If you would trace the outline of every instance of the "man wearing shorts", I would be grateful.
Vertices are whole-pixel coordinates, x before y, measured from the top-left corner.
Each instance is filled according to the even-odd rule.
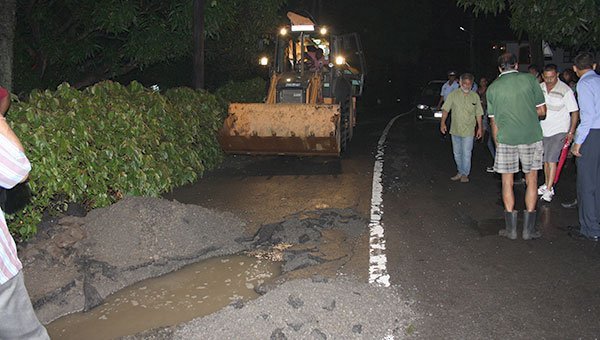
[[[502,175],[502,195],[505,211],[505,229],[500,231],[499,235],[513,239],[517,239],[517,213],[514,209],[515,200],[513,186],[515,173],[519,172],[519,161],[525,176],[527,187],[525,197],[526,210],[524,212],[523,239],[527,240],[541,237],[540,232],[535,229],[537,194],[537,170],[542,169],[543,146],[542,141],[542,132],[538,117],[544,117],[546,112],[545,99],[537,80],[531,74],[518,72],[518,66],[515,56],[511,53],[505,53],[498,58],[498,66],[501,73],[498,79],[492,83],[487,92],[488,110],[488,115],[491,119],[492,131],[497,145],[494,171]]]
[[[549,64],[544,67],[542,78],[545,80],[540,85],[544,95],[547,109],[546,118],[540,122],[543,134],[545,183],[538,187],[538,195],[541,195],[541,199],[550,203],[555,192],[553,187],[558,163],[563,145],[567,142],[571,143],[579,118],[579,108],[572,89],[566,84],[558,79],[557,65]]]

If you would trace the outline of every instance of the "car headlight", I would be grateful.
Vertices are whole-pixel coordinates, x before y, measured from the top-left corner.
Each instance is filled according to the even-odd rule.
[[[426,105],[422,104],[418,104],[417,107],[420,110],[427,110],[429,107]]]

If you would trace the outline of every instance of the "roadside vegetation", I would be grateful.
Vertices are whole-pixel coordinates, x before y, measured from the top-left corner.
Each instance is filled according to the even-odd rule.
[[[16,133],[20,136],[32,165],[30,178],[26,185],[29,193],[28,202],[23,209],[8,217],[11,232],[22,239],[33,236],[43,215],[64,211],[70,203],[81,203],[88,209],[107,206],[127,195],[156,197],[178,186],[192,182],[205,171],[215,167],[223,157],[216,138],[229,100],[255,100],[260,87],[264,88],[265,80],[256,79],[239,83],[230,83],[218,90],[219,96],[204,91],[187,88],[174,88],[161,93],[145,88],[135,81],[126,86],[110,81],[100,82],[81,91],[64,82],[54,91],[33,91],[27,100],[14,103],[10,112],[10,119]]]

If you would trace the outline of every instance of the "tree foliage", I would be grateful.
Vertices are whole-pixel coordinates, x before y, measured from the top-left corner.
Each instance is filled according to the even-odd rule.
[[[217,37],[206,40],[206,73],[207,83],[220,86],[230,80],[243,80],[255,77],[265,69],[258,66],[259,55],[263,52],[259,42],[269,42],[268,38],[276,35],[280,26],[288,22],[284,11],[280,10],[287,0],[260,0],[230,1],[230,6],[232,6],[228,12],[237,15],[228,17],[227,29],[220,29]]]
[[[28,183],[31,193],[31,201],[23,210],[12,216],[11,230],[23,238],[33,235],[44,211],[51,213],[53,209],[62,209],[67,202],[85,203],[89,208],[106,206],[127,195],[157,196],[174,188],[193,181],[207,169],[214,167],[221,159],[221,150],[216,139],[217,130],[223,125],[224,105],[217,97],[204,91],[197,91],[187,88],[169,89],[164,95],[145,88],[133,81],[127,87],[106,80],[80,91],[65,84],[59,85],[56,91],[32,91],[27,101],[15,103],[11,110],[11,120],[15,133],[19,135],[33,166]]]
[[[548,42],[569,48],[594,49],[600,48],[600,20],[596,19],[600,16],[600,0],[457,0],[457,4],[466,9],[471,8],[476,15],[480,13],[489,14],[497,14],[508,9],[511,16],[510,20],[512,28],[517,32],[539,37]]]
[[[192,0],[140,0],[136,1],[118,0],[18,0],[17,27],[19,62],[18,69],[21,82],[38,83],[43,87],[67,81],[79,86],[89,85],[98,81],[124,74],[133,70],[192,56]],[[284,0],[250,0],[246,1],[210,0],[205,5],[205,33],[208,39],[219,40],[231,30],[237,29],[240,22],[254,22],[259,28],[273,19]],[[249,40],[256,40],[258,32],[245,28],[250,33],[237,36],[248,40],[222,42],[228,45],[247,45]],[[251,6],[254,11],[246,11]]]

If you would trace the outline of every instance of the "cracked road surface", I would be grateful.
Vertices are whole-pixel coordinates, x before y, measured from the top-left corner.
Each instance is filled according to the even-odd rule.
[[[416,314],[420,316],[414,325],[414,335],[426,338],[598,338],[600,331],[600,245],[570,239],[564,227],[577,223],[577,211],[562,208],[559,203],[574,197],[574,165],[568,165],[557,188],[557,194],[552,204],[539,204],[538,223],[544,238],[533,241],[501,239],[497,234],[503,223],[499,176],[484,172],[491,160],[483,144],[475,143],[471,183],[454,183],[448,178],[456,173],[449,138],[441,139],[436,124],[415,123],[407,116],[395,122],[387,138],[383,176],[383,223],[385,230],[387,265],[390,281],[413,300]],[[318,158],[229,156],[223,166],[193,185],[181,188],[165,197],[232,212],[249,222],[249,232],[255,232],[263,225],[280,221],[283,217],[317,209],[353,209],[360,217],[368,220],[376,144],[387,122],[395,115],[370,112],[371,118],[361,120],[349,152],[340,158]],[[316,267],[325,275],[337,273],[352,275],[366,282],[368,278],[369,240],[366,234],[353,247],[353,257],[342,266]],[[523,187],[516,184],[517,207],[523,210]]]

